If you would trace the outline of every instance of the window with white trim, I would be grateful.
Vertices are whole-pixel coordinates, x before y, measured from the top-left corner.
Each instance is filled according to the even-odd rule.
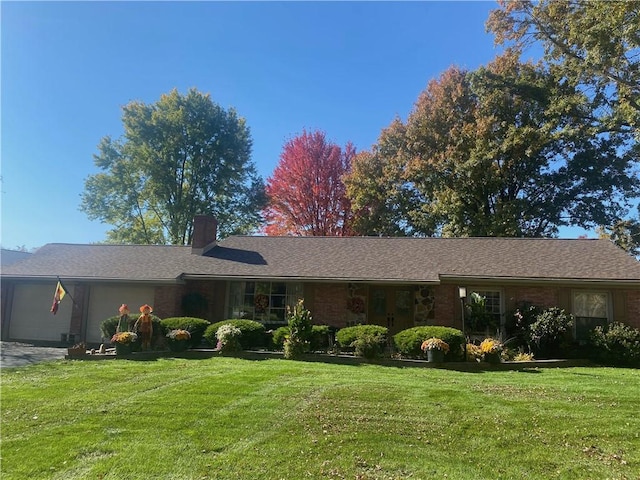
[[[467,311],[471,316],[470,321],[472,329],[474,320],[473,314],[479,317],[475,326],[477,331],[484,331],[488,328],[491,330],[500,328],[502,324],[503,311],[502,302],[502,295],[500,290],[485,290],[477,288],[469,288],[470,292],[479,295],[484,304],[484,308],[479,307],[470,307]],[[467,305],[474,303],[474,300],[471,295],[466,298]]]
[[[581,341],[585,341],[589,339],[590,332],[597,326],[603,326],[607,324],[609,320],[610,301],[608,293],[601,292],[576,291],[573,295],[573,314],[575,317],[575,332],[576,340]]]
[[[228,318],[255,320],[262,323],[286,323],[286,308],[295,306],[298,300],[303,297],[303,291],[302,284],[289,282],[260,282],[243,281],[239,282],[230,282],[228,308]]]

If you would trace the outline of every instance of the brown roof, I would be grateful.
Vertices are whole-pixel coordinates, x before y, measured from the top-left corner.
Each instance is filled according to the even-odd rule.
[[[620,282],[640,285],[640,263],[607,240],[522,239],[518,238],[389,238],[367,237],[279,237],[238,236],[227,238],[203,255],[193,255],[189,246],[94,245],[50,244],[41,248],[28,259],[2,269],[2,276],[6,278],[23,277],[55,277],[80,279],[176,282],[182,277],[233,278],[250,278],[398,282],[438,282],[442,279],[477,278],[508,280],[570,280]]]

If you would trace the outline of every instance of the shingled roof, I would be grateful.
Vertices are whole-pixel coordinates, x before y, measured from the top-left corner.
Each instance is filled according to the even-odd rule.
[[[90,280],[137,281],[161,283],[180,281],[184,278],[229,278],[395,282],[424,282],[437,283],[444,279],[492,279],[506,281],[580,281],[621,283],[640,286],[640,263],[607,240],[524,239],[518,238],[399,238],[357,237],[281,237],[235,236],[221,241],[202,255],[193,254],[190,246],[48,244],[23,261],[3,268],[2,278],[48,278],[58,276],[64,279]]]

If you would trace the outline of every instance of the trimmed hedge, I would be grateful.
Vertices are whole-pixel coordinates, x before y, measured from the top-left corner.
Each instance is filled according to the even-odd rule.
[[[181,329],[189,331],[191,338],[190,344],[193,348],[199,346],[206,330],[210,323],[209,321],[200,318],[190,317],[172,317],[161,320],[161,323],[165,330],[165,334],[174,329]]]
[[[463,347],[465,343],[465,337],[461,331],[450,327],[438,326],[420,326],[401,331],[393,337],[394,344],[399,353],[404,357],[417,358],[425,357],[420,347],[425,340],[432,337],[439,338],[449,344],[450,350],[445,359],[451,361],[463,360]]]
[[[351,347],[357,341],[367,337],[376,336],[380,337],[380,345],[383,349],[386,344],[388,333],[388,329],[385,327],[377,325],[356,325],[358,326],[346,327],[338,330],[336,334],[336,340],[341,347]]]
[[[264,325],[256,321],[240,319],[230,319],[224,321],[218,322],[211,325],[207,328],[204,334],[205,340],[213,346],[217,345],[216,333],[219,327],[226,324],[229,324],[234,326],[241,330],[242,334],[240,341],[243,349],[264,348],[266,341],[266,334]]]

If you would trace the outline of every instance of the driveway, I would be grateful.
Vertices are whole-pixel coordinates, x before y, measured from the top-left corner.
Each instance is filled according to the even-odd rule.
[[[64,359],[67,352],[67,348],[37,346],[25,343],[9,342],[0,342],[0,368],[23,366],[41,362],[60,359]]]

